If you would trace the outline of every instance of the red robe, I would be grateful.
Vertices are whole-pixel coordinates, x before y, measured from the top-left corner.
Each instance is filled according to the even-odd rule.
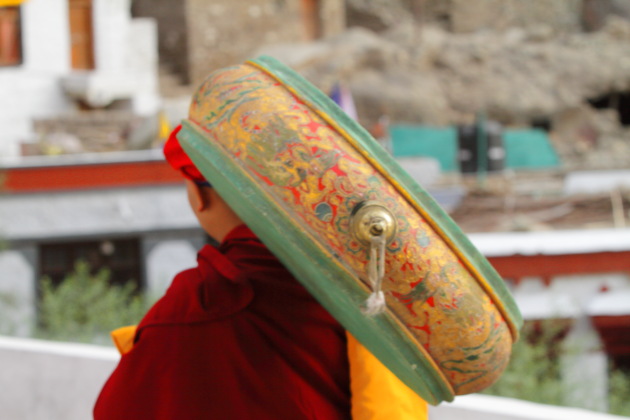
[[[330,420],[350,418],[348,362],[345,333],[343,329],[288,272],[246,226],[240,226],[230,233],[218,249],[206,245],[199,253],[197,267],[178,274],[166,294],[147,314],[138,327],[133,349],[122,357],[119,364],[105,385],[94,408],[95,420],[138,419],[231,419],[282,420],[315,419]]]

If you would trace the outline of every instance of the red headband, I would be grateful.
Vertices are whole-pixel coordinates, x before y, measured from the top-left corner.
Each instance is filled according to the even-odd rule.
[[[182,148],[177,138],[177,133],[181,130],[182,126],[180,125],[173,130],[165,144],[163,152],[168,163],[175,169],[180,171],[184,177],[198,183],[208,183],[205,178],[196,167]]]

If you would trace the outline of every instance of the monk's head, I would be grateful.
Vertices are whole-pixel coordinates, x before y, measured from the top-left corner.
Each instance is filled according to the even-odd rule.
[[[186,183],[187,194],[189,203],[202,228],[219,243],[234,228],[243,223],[240,219],[220,196],[194,164],[182,148],[176,136],[181,129],[179,125],[170,135],[164,147],[164,154],[167,161],[172,167],[181,173]]]

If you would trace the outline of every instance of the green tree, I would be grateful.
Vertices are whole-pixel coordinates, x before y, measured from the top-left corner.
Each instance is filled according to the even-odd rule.
[[[104,269],[93,275],[87,262],[79,261],[75,265],[74,272],[67,276],[60,284],[56,285],[47,277],[42,278],[38,319],[39,319],[35,334],[39,338],[64,341],[86,342],[97,344],[111,344],[108,333],[117,328],[138,323],[148,308],[147,299],[136,294],[132,282],[120,287],[109,283],[110,272]]]
[[[611,372],[609,383],[609,413],[624,416],[630,416],[630,372],[619,370],[615,370]]]
[[[562,381],[559,360],[564,355],[573,350],[565,348],[562,344],[563,331],[567,331],[565,326],[550,319],[539,323],[526,323],[521,332],[521,339],[514,345],[510,363],[499,380],[483,392],[487,394],[526,400],[538,403],[557,405],[566,405],[566,397],[571,391],[571,385]],[[630,373],[616,369],[612,369],[609,375],[608,398],[608,412],[612,414],[630,416]]]
[[[16,299],[14,295],[6,292],[0,292],[0,335],[13,335],[17,328],[15,321],[12,316],[12,313],[17,307]]]
[[[547,321],[535,324],[526,323],[521,332],[521,339],[514,345],[509,365],[499,380],[483,393],[494,395],[522,399],[543,404],[562,405],[564,392],[560,376],[560,367],[558,361],[558,357],[561,351],[561,341],[557,338],[561,332],[562,327]]]

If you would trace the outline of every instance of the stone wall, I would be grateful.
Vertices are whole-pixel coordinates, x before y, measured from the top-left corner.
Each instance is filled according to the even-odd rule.
[[[622,100],[630,89],[630,21],[612,15],[601,30],[594,32],[555,33],[553,28],[511,28],[505,31],[477,31],[469,33],[452,33],[439,26],[426,24],[419,29],[407,21],[380,33],[354,26],[336,38],[315,42],[307,48],[302,44],[285,45],[264,51],[288,64],[326,92],[334,81],[344,81],[352,91],[361,124],[370,129],[385,115],[392,124],[408,123],[444,126],[470,123],[480,111],[507,127],[525,127],[546,122],[550,129],[550,135],[568,168],[625,168],[630,158],[630,144],[627,140],[629,125],[627,105]],[[602,97],[611,97],[604,109],[594,110],[590,103]]]
[[[583,0],[582,20],[583,20],[584,29],[588,31],[593,31],[598,30],[605,26],[607,18],[612,15],[622,17],[627,19],[630,18],[630,3],[626,0]]]
[[[34,119],[33,124],[34,130],[38,138],[38,143],[41,149],[39,153],[50,154],[92,152],[108,152],[125,150],[132,147],[129,141],[131,135],[135,129],[143,124],[145,120],[126,111],[91,111],[93,112],[70,113],[53,118]]]
[[[349,28],[354,27],[360,27],[369,29],[375,32],[381,32],[403,21],[411,21],[413,9],[406,0],[397,0],[393,1],[387,0],[372,0],[368,2],[361,0],[346,0],[346,23]],[[439,4],[447,4],[444,1]]]
[[[338,35],[346,29],[346,9],[344,0],[319,0],[319,19],[321,23],[321,31],[320,36],[325,38]]]
[[[583,3],[589,3],[598,15],[593,18],[601,18],[614,10],[609,4],[614,0],[369,0],[347,0],[347,17],[348,27],[361,26],[377,32],[381,32],[402,23],[414,22],[423,23],[440,23],[445,30],[457,33],[463,33],[481,30],[504,30],[515,27],[528,28],[544,25],[548,26],[559,32],[573,32],[582,30]]]
[[[186,10],[189,32],[189,44],[190,80],[195,85],[199,84],[209,73],[218,68],[238,63],[253,56],[260,47],[267,44],[307,41],[309,37],[306,23],[311,19],[315,20],[314,24],[319,25],[318,36],[329,36],[341,31],[344,25],[342,0],[302,1],[289,1],[249,0],[246,5],[229,0],[188,0]],[[309,15],[305,4],[314,3],[314,11],[318,16]]]
[[[189,69],[188,60],[188,44],[186,30],[186,25],[185,2],[168,0],[134,0],[132,7],[132,15],[140,17],[153,17],[158,23],[158,47],[160,63],[165,66],[176,75],[178,75],[183,83],[188,83],[188,73]]]
[[[450,30],[454,32],[471,32],[483,29],[505,30],[513,27],[530,28],[543,25],[548,26],[559,32],[573,32],[581,30],[581,13],[583,0],[451,0],[450,17]]]
[[[401,4],[420,4],[423,15],[422,19],[426,22],[440,23],[448,30],[458,33],[472,32],[480,30],[504,30],[515,27],[527,29],[544,26],[551,28],[557,33],[599,30],[604,27],[608,18],[613,15],[626,18],[630,17],[630,3],[626,0],[397,0]]]

